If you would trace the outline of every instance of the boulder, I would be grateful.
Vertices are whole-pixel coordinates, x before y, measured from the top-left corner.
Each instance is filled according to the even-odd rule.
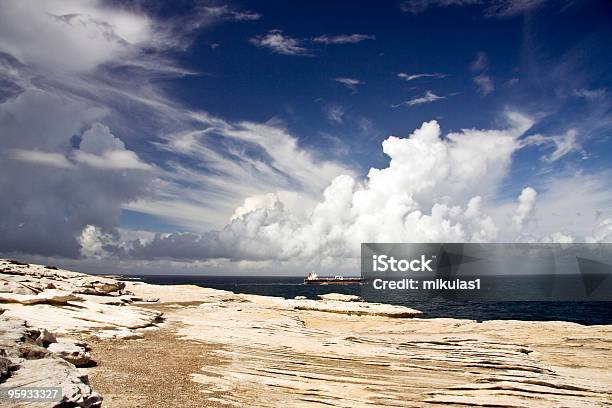
[[[15,363],[10,359],[6,357],[0,356],[0,383],[6,378],[10,376],[12,371],[14,371],[19,368],[19,365]]]
[[[97,279],[90,279],[94,277],[87,276],[89,279],[85,278],[75,281],[76,285],[75,289],[73,291],[74,293],[94,295],[110,295],[119,296],[121,295],[120,291],[125,288],[125,282],[117,281],[110,279],[105,279],[101,280]]]
[[[50,332],[46,329],[42,328],[44,329],[40,329],[40,334],[36,337],[35,341],[37,345],[44,347],[48,347],[51,343],[55,343],[57,341],[55,335]]]
[[[39,359],[47,357],[51,355],[50,351],[47,348],[39,346],[33,343],[27,342],[22,344],[18,345],[18,352],[19,356],[28,360],[32,360]]]
[[[79,342],[62,341],[58,342],[52,343],[48,346],[48,350],[57,356],[73,364],[78,367],[85,367],[90,366],[94,363],[89,352],[90,346],[83,342]]]

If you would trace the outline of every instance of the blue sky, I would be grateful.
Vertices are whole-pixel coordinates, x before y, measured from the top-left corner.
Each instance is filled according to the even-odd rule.
[[[283,262],[285,270],[299,270],[315,258],[318,267],[354,253],[355,244],[345,236],[331,239],[337,230],[360,239],[431,240],[607,240],[611,201],[608,194],[611,148],[612,3],[601,0],[414,0],[383,2],[246,2],[196,1],[165,2],[69,1],[7,2],[0,7],[0,112],[6,168],[0,186],[16,195],[0,203],[7,210],[0,222],[0,253],[52,257],[69,262],[93,262],[101,269],[138,262],[175,262],[186,268],[221,271],[267,267],[269,261]],[[316,258],[308,249],[312,240],[339,249]],[[432,119],[442,128],[426,127],[432,139],[408,136]],[[431,173],[405,178],[406,170],[417,174],[424,154]],[[470,200],[477,197],[480,219],[472,226]],[[582,203],[560,205],[559,196],[581,195]],[[352,216],[336,225],[319,227],[343,212]],[[378,208],[361,200],[372,192],[384,203]],[[373,214],[383,214],[380,230],[369,227]],[[369,169],[381,169],[387,179],[374,182]],[[41,192],[53,196],[46,207],[40,207]],[[288,237],[298,237],[290,247],[276,247]],[[404,223],[401,230],[385,229],[386,224]],[[38,35],[23,29],[33,24],[41,28]],[[512,222],[520,224],[511,236],[505,233]],[[417,214],[420,225],[406,221]],[[346,206],[329,207],[345,198]],[[57,230],[59,238],[41,230]],[[427,224],[427,234],[416,233]]]

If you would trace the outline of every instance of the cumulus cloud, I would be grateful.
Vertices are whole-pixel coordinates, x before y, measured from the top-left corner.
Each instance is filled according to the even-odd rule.
[[[542,238],[540,242],[545,243],[569,244],[570,244],[574,242],[574,238],[568,235],[567,235],[560,232],[558,232],[548,235],[543,238]]]
[[[112,135],[109,128],[99,123],[94,123],[90,129],[83,133],[79,148],[73,152],[74,160],[92,167],[101,169],[132,170],[153,170],[152,166],[144,162],[132,151],[126,149],[124,143],[119,139]]]
[[[491,241],[514,238],[503,225],[504,217],[510,217],[515,209],[494,220],[483,197],[491,197],[510,167],[512,154],[520,147],[519,136],[530,127],[532,122],[523,116],[513,114],[509,117],[511,126],[504,130],[467,130],[443,136],[437,121],[426,122],[408,138],[390,137],[383,142],[383,150],[390,160],[388,167],[381,169],[371,168],[364,182],[347,175],[337,176],[324,191],[322,200],[309,212],[298,215],[291,211],[285,199],[278,195],[259,196],[247,201],[234,216],[232,222],[220,230],[201,234],[159,234],[148,244],[133,243],[132,255],[136,257],[153,258],[196,259],[215,258],[258,260],[270,259],[293,260],[316,258],[321,260],[356,256],[360,242],[432,242]]]
[[[586,238],[586,242],[589,243],[612,242],[612,219],[607,218],[594,228],[591,235]]]
[[[266,34],[257,36],[250,39],[250,42],[254,45],[258,47],[266,48],[273,52],[273,53],[285,55],[308,56],[312,55],[310,50],[302,46],[303,40],[291,37],[283,34],[282,30],[274,29],[276,30],[271,30]]]
[[[320,43],[328,45],[331,44],[347,44],[358,43],[367,40],[374,40],[377,38],[373,35],[363,34],[350,34],[348,35],[334,35],[336,36],[323,35],[313,38],[312,41],[316,43]]]
[[[402,72],[397,74],[397,78],[398,77],[403,80],[410,81],[422,78],[432,78],[439,79],[444,78],[447,76],[445,74],[437,73],[430,73],[412,74],[404,73]]]
[[[437,95],[428,89],[422,96],[418,97],[408,100],[402,102],[391,106],[395,108],[402,106],[413,106],[430,103],[434,102],[439,100],[446,99],[446,97]]]
[[[78,238],[78,241],[81,247],[80,254],[89,258],[95,258],[100,259],[108,256],[109,254],[105,247],[113,245],[117,237],[112,234],[102,232],[101,229],[93,225],[86,225],[81,232]]]
[[[152,170],[153,166],[144,162],[132,151],[126,149],[123,142],[110,133],[110,128],[99,123],[94,123],[90,129],[83,133],[79,148],[70,150],[66,155],[60,153],[44,152],[35,150],[13,149],[12,158],[36,164],[41,164],[65,169],[74,168],[80,163],[94,168],[103,169],[126,170]]]
[[[518,198],[518,205],[515,213],[513,219],[514,225],[518,230],[522,229],[525,223],[528,222],[534,210],[536,201],[537,193],[534,189],[530,187],[525,187]]]
[[[0,162],[0,219],[0,252],[7,253],[16,252],[68,257],[80,257],[79,235],[87,225],[95,225],[106,234],[111,233],[117,227],[122,205],[145,194],[152,177],[150,172],[139,169],[109,168],[102,170],[73,159],[71,153],[74,149],[71,140],[73,135],[80,135],[85,148],[94,156],[103,148],[112,146],[115,152],[124,144],[108,132],[105,137],[90,128],[85,132],[80,131],[91,119],[103,120],[104,112],[48,93],[28,90],[0,105],[0,120],[3,130],[3,156]]]
[[[199,129],[165,135],[162,142],[156,143],[156,147],[182,158],[182,163],[173,162],[166,165],[171,169],[163,174],[163,179],[155,182],[156,195],[135,201],[127,205],[129,209],[162,217],[187,228],[201,230],[223,226],[245,197],[272,191],[299,191],[305,203],[311,202],[309,197],[318,196],[334,177],[340,174],[353,174],[354,170],[338,162],[327,160],[300,146],[296,137],[290,134],[279,121],[263,124],[250,122],[230,123],[217,118],[197,115]],[[202,172],[198,166],[189,166],[190,162],[205,164],[207,172]]]

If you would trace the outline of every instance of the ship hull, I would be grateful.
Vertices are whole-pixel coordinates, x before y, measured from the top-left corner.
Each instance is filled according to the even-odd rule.
[[[327,278],[317,278],[315,279],[304,279],[304,284],[311,285],[349,285],[362,284],[364,280],[360,278],[347,278],[343,279]]]

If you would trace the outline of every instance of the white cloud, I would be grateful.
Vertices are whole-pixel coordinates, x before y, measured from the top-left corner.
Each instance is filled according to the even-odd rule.
[[[495,88],[493,80],[487,73],[489,66],[489,61],[487,56],[485,52],[480,51],[470,65],[470,70],[476,74],[473,79],[473,81],[477,88],[477,90],[481,96],[485,96],[493,92]]]
[[[117,150],[105,151],[99,155],[95,155],[78,150],[74,154],[75,160],[94,168],[101,169],[126,170],[153,170],[152,166],[146,163],[142,162],[134,152],[126,150]]]
[[[17,160],[38,164],[67,169],[76,168],[76,164],[83,164],[97,169],[116,170],[153,170],[152,166],[140,160],[136,153],[126,149],[123,142],[111,134],[109,128],[99,123],[94,123],[92,127],[83,133],[79,148],[67,152],[68,157],[64,154],[21,149],[14,149],[12,157]]]
[[[493,92],[495,88],[493,81],[488,75],[483,74],[473,77],[474,82],[477,86],[478,91],[483,97]]]
[[[504,219],[514,216],[515,208],[496,214],[497,221],[488,213],[493,203],[482,198],[492,196],[509,169],[512,155],[520,147],[519,136],[533,124],[528,118],[512,113],[509,117],[511,127],[505,130],[465,130],[442,137],[439,126],[435,121],[425,123],[408,138],[390,137],[383,142],[383,150],[390,158],[389,167],[382,169],[370,169],[367,180],[358,182],[353,176],[342,175],[335,178],[324,191],[322,200],[311,210],[298,215],[290,210],[285,198],[277,194],[261,195],[247,199],[234,216],[233,221],[222,229],[201,235],[191,234],[158,235],[149,245],[135,245],[132,255],[145,258],[166,257],[181,259],[223,258],[259,260],[274,259],[296,261],[315,258],[324,263],[336,258],[357,256],[360,242],[490,241],[515,239],[521,231],[503,228]],[[524,210],[521,226],[528,214]],[[518,202],[526,201],[524,195]]]
[[[586,238],[586,242],[589,243],[612,242],[612,218],[607,218],[600,223],[593,229],[592,233],[593,234]]]
[[[446,97],[437,95],[428,89],[423,96],[418,97],[408,100],[402,102],[398,104],[392,105],[393,109],[401,106],[414,106],[434,102],[439,100],[446,99]]]
[[[338,35],[334,36],[324,35],[313,38],[312,41],[316,43],[331,44],[343,44],[358,43],[367,40],[374,40],[377,38],[373,35],[361,34],[350,34],[348,35]]]
[[[325,112],[327,119],[331,122],[335,123],[342,124],[344,120],[345,110],[342,106],[338,105],[331,105],[325,108]]]
[[[162,180],[157,181],[154,189],[155,195],[129,204],[126,208],[159,216],[192,230],[200,231],[223,226],[238,206],[248,197],[272,191],[297,191],[302,195],[304,203],[312,203],[334,177],[340,174],[354,174],[354,170],[340,163],[317,156],[311,151],[300,147],[297,139],[286,130],[281,123],[272,122],[265,124],[246,122],[234,124],[216,118],[196,116],[202,130],[187,131],[164,136],[164,142],[155,144],[158,148],[182,157],[184,162],[195,161],[206,167],[206,171],[175,162],[170,163],[171,168],[162,175]]]
[[[227,11],[206,9],[190,19],[181,19],[185,26],[180,28],[175,21],[157,21],[143,14],[126,14],[138,21],[120,29],[123,39],[129,38],[131,43],[109,39],[109,45],[93,35],[102,45],[82,37],[83,30],[68,26],[63,47],[76,41],[75,49],[57,50],[57,44],[48,45],[49,51],[57,51],[57,58],[24,58],[23,64],[8,58],[0,60],[0,77],[13,83],[19,80],[18,92],[0,105],[0,122],[5,150],[0,161],[0,184],[4,190],[14,191],[13,197],[0,197],[0,228],[4,234],[0,250],[78,256],[78,239],[86,225],[92,225],[107,234],[117,227],[122,208],[134,210],[190,230],[200,231],[223,225],[246,198],[272,190],[287,202],[291,193],[300,193],[300,205],[314,207],[314,200],[337,174],[353,174],[354,170],[306,148],[279,123],[230,123],[199,111],[191,111],[165,96],[153,79],[187,74],[155,54],[142,55],[140,48],[183,47],[184,33],[219,20],[254,20],[254,16],[242,16]],[[60,22],[45,20],[48,8],[61,3],[50,1],[42,6],[29,2],[0,5],[5,12],[0,18],[22,18],[23,26],[36,26],[38,19],[51,27],[41,27],[50,37],[57,36],[54,25],[81,22],[70,15]],[[78,15],[99,17],[102,26],[113,23],[123,11],[94,1],[63,3],[78,10]],[[29,41],[22,29],[11,24],[0,26],[1,41],[27,57]],[[146,142],[141,135],[155,139],[155,147],[172,154],[174,161],[150,151],[146,161],[135,152]],[[127,80],[102,66],[127,64],[138,71]],[[81,51],[80,46],[86,48],[85,64],[65,68]],[[130,149],[108,129],[96,122],[108,123],[134,150]],[[136,35],[142,22],[153,30],[141,38]],[[11,205],[13,198],[24,203],[19,209]],[[109,21],[104,20],[103,9],[109,12]],[[133,34],[127,29],[132,26],[137,31]],[[75,141],[74,135],[80,135],[80,142]]]
[[[560,232],[557,232],[546,236],[540,240],[540,242],[545,243],[549,243],[570,244],[574,242],[574,238],[568,235],[567,235]]]
[[[479,51],[476,56],[476,57],[472,62],[470,65],[470,69],[475,72],[479,72],[488,69],[489,65],[489,61],[487,56],[485,52],[481,51]]]
[[[484,16],[489,17],[505,18],[514,17],[535,10],[546,2],[546,0],[405,0],[400,3],[400,8],[402,11],[414,14],[419,14],[431,8],[455,6],[463,6],[480,5],[484,7]]]
[[[86,225],[79,236],[78,241],[81,247],[80,251],[83,256],[96,259],[100,259],[109,256],[108,252],[104,248],[105,245],[113,244],[116,240],[111,234],[104,233],[97,227],[93,225]]]
[[[499,0],[492,2],[485,11],[485,15],[489,17],[507,18],[522,15],[532,11],[543,5],[548,0]]]
[[[253,21],[258,20],[262,17],[261,14],[248,10],[240,10],[234,9],[227,5],[223,5],[219,6],[206,6],[201,8],[207,15],[208,18],[212,18],[217,20],[226,19],[234,20],[239,21]]]
[[[18,58],[21,62],[69,72],[90,70],[101,64],[129,56],[142,46],[151,45],[154,40],[151,21],[145,16],[132,13],[125,10],[106,7],[93,0],[44,1],[24,0],[22,1],[8,1],[0,3],[0,49]]]
[[[403,80],[410,81],[422,78],[432,78],[439,79],[444,78],[447,76],[445,74],[437,73],[429,73],[413,74],[409,74],[401,72],[396,75]]]
[[[73,156],[74,160],[92,167],[100,169],[129,170],[153,170],[152,166],[140,160],[136,153],[125,148],[125,144],[119,139],[112,135],[109,128],[99,123],[94,123],[90,129],[83,133],[81,142],[78,150],[73,151]]]
[[[65,155],[58,153],[43,152],[34,150],[14,149],[12,156],[15,159],[22,161],[66,169],[73,168],[73,164],[67,159]]]
[[[7,155],[0,160],[0,190],[11,193],[0,195],[0,228],[2,235],[0,242],[0,252],[14,252],[71,257],[80,257],[79,237],[85,225],[94,225],[106,234],[110,234],[118,224],[122,205],[144,195],[151,180],[150,172],[129,170],[113,171],[101,171],[72,158],[71,151],[75,149],[71,137],[78,134],[94,120],[104,120],[105,112],[80,100],[76,101],[64,95],[60,96],[37,90],[28,89],[0,105],[0,123],[3,130],[2,140],[4,151]],[[109,137],[114,147],[118,146],[120,141]]]
[[[335,81],[342,84],[343,85],[349,89],[353,91],[356,91],[356,87],[365,83],[355,78],[339,77],[338,77],[333,79]]]
[[[440,7],[457,6],[477,4],[481,3],[482,0],[405,0],[400,3],[400,9],[404,12],[412,13],[413,14],[418,14],[425,11],[431,7]]]
[[[537,196],[537,192],[531,187],[526,187],[521,193],[518,199],[518,205],[515,213],[513,219],[514,224],[515,228],[521,230],[526,222],[531,218],[534,210]]]
[[[588,100],[593,101],[599,100],[605,98],[607,95],[607,91],[605,88],[593,89],[586,89],[582,88],[574,91],[574,95]]]
[[[539,145],[553,146],[554,150],[547,156],[542,156],[542,160],[549,162],[554,162],[573,152],[580,152],[584,160],[588,157],[586,153],[577,141],[577,136],[578,134],[576,129],[569,129],[565,134],[554,136],[546,136],[538,134],[527,137],[524,141],[525,146],[534,145],[541,146]]]
[[[283,34],[282,30],[274,29],[276,30],[270,30],[266,35],[260,35],[250,39],[250,42],[257,47],[267,48],[274,53],[286,55],[306,56],[310,56],[312,55],[310,50],[302,46],[303,40],[297,39]]]
[[[584,242],[588,236],[593,236],[593,228],[601,222],[602,215],[607,218],[612,216],[612,191],[609,172],[585,174],[572,170],[537,181],[541,184],[538,188],[537,203],[530,218],[533,222],[524,225],[524,231],[537,239],[561,231],[566,235],[571,236],[577,242]]]

